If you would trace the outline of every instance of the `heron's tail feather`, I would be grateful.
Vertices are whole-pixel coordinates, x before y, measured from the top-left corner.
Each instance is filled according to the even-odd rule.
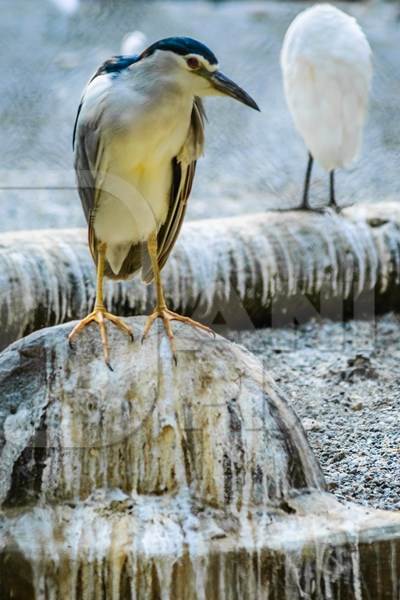
[[[142,266],[142,257],[147,251],[146,244],[142,243],[131,245],[117,272],[114,270],[106,256],[104,275],[109,279],[118,280],[131,278],[139,271]],[[94,260],[97,266],[98,253],[96,251],[93,256]]]

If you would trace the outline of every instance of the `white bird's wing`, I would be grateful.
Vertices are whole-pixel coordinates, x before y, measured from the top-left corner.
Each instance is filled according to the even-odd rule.
[[[196,97],[193,106],[189,131],[184,144],[178,156],[174,158],[172,163],[173,177],[171,189],[169,210],[165,221],[158,234],[158,264],[161,271],[165,264],[175,243],[181,228],[185,214],[188,200],[191,191],[195,173],[197,159],[202,155],[204,147],[204,137],[205,111],[201,99]],[[154,277],[151,265],[147,260],[147,264],[143,264],[142,275],[143,281],[150,283]]]
[[[324,4],[307,9],[298,15],[289,27],[284,40],[281,55],[281,62],[286,99],[296,127],[316,161],[328,171],[341,166],[348,166],[358,153],[362,138],[362,131],[365,119],[372,74],[371,49],[365,36],[355,19],[334,7]]]
[[[358,71],[354,64],[348,64],[345,60],[333,59],[327,61],[323,66],[314,64],[309,60],[299,58],[292,72],[286,74],[285,89],[288,102],[296,128],[302,136],[308,149],[320,165],[328,171],[335,168],[348,166],[357,155],[361,144],[363,126],[366,118],[371,74]]]

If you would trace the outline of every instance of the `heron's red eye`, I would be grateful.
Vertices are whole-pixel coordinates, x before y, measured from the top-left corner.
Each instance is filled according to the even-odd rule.
[[[197,58],[193,57],[189,57],[186,62],[190,69],[195,70],[199,68],[200,66],[200,62]]]

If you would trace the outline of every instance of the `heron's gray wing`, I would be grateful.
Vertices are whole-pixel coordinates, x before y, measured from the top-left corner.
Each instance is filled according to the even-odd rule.
[[[140,60],[141,56],[139,55],[129,55],[131,56],[116,55],[105,61],[96,71],[90,79],[85,89],[98,77],[102,75],[110,74],[114,77],[126,69]],[[80,102],[75,120],[73,132],[73,149],[75,148],[75,144],[78,125],[79,118],[82,108],[85,96],[84,92]]]
[[[88,224],[89,232],[89,246],[92,256],[96,261],[96,245],[93,226],[94,215],[96,206],[96,190],[99,186],[96,177],[98,166],[101,162],[102,151],[102,147],[99,129],[99,120],[88,122],[81,122],[78,115],[75,131],[74,142],[75,158],[74,163],[77,181],[78,190],[86,220]]]
[[[94,227],[94,220],[96,212],[98,193],[102,187],[100,174],[104,150],[100,133],[101,122],[79,123],[77,127],[75,149],[75,167],[80,198],[88,225],[88,244],[94,261],[97,265],[98,250]],[[143,257],[146,251],[145,244],[139,243],[131,246],[119,273],[114,273],[107,261],[105,265],[105,275],[112,279],[124,279],[130,277],[141,268]]]
[[[196,97],[194,101],[191,118],[191,122],[187,138],[178,156],[174,158],[172,162],[173,176],[170,197],[169,209],[166,220],[158,234],[158,262],[160,270],[163,268],[175,243],[181,228],[185,214],[188,200],[191,191],[195,173],[197,159],[202,155],[204,148],[204,129],[206,116],[202,100]],[[142,269],[142,278],[147,284],[153,280],[153,272],[150,264],[147,260]]]
[[[140,56],[113,56],[102,64],[88,82],[79,105],[75,121],[73,133],[73,149],[75,153],[74,165],[76,173],[78,190],[89,230],[89,245],[91,253],[95,261],[97,260],[96,242],[93,225],[96,203],[97,192],[101,189],[101,180],[100,174],[104,150],[101,137],[101,124],[102,116],[101,103],[99,103],[99,109],[90,120],[81,118],[86,95],[90,92],[90,84],[98,77],[102,75],[109,75],[114,78],[127,68],[140,60]]]

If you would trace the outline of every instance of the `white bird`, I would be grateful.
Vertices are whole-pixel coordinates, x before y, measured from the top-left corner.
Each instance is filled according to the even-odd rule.
[[[361,146],[363,129],[367,112],[372,75],[372,52],[365,35],[355,19],[329,4],[321,4],[305,10],[294,19],[286,32],[281,53],[281,64],[286,100],[296,128],[302,137],[309,152],[309,157],[305,180],[302,208],[311,208],[308,199],[311,174],[314,158],[330,175],[330,205],[337,207],[334,188],[334,169],[348,167],[358,155]]]

